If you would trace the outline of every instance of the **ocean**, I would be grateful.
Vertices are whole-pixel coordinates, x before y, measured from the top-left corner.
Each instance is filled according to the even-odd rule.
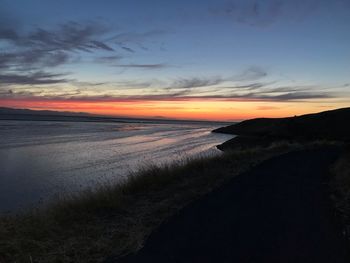
[[[32,121],[0,120],[0,213],[12,213],[41,205],[60,196],[81,191],[101,185],[120,181],[130,173],[145,165],[154,164],[159,165],[189,157],[200,155],[220,154],[215,146],[233,137],[229,135],[211,133],[210,131],[223,125],[218,123],[162,122],[78,122],[56,121]]]

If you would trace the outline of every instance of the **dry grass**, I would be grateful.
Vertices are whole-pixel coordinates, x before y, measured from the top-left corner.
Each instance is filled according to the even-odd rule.
[[[44,209],[37,210],[17,216],[0,217],[0,263],[65,262],[101,262],[109,255],[113,254],[119,256],[135,251],[142,247],[144,241],[156,226],[190,202],[211,191],[231,178],[249,169],[253,166],[275,155],[302,147],[298,145],[280,144],[265,149],[255,149],[226,153],[219,156],[198,158],[160,167],[150,166],[130,175],[124,183],[107,185],[72,196],[67,197],[49,205]]]

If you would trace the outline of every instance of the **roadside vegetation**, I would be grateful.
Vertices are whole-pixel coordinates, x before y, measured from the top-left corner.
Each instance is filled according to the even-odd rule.
[[[333,199],[338,217],[341,221],[343,230],[343,233],[349,242],[348,243],[350,246],[350,148],[348,144],[347,148],[341,156],[333,166],[331,170],[332,176],[331,181],[332,199]]]
[[[46,207],[16,215],[0,217],[0,263],[67,262],[81,263],[92,262],[102,262],[109,255],[121,256],[140,249],[152,230],[169,217],[190,202],[210,192],[233,177],[248,170],[252,167],[272,157],[292,150],[323,146],[325,142],[318,142],[307,145],[284,143],[274,144],[268,147],[226,152],[217,156],[188,159],[160,167],[151,165],[131,174],[123,183],[106,185],[57,200]]]

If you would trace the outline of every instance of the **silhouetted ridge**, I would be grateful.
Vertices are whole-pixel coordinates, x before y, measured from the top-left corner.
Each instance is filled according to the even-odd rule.
[[[283,118],[261,118],[243,121],[243,122],[214,130],[213,132],[233,134],[238,136],[222,145],[223,146],[233,145],[238,146],[246,145],[267,144],[277,140],[324,140],[350,141],[350,108],[343,108],[341,109],[327,111],[319,113]]]

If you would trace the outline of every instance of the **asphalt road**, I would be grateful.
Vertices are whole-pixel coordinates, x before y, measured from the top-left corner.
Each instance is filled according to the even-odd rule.
[[[268,160],[250,171],[235,178],[231,182],[201,199],[188,206],[160,226],[150,237],[143,248],[137,253],[118,260],[111,258],[106,262],[134,263],[139,262],[165,263],[169,262],[181,262],[204,263],[208,262],[269,263],[337,263],[350,262],[346,260],[346,251],[342,237],[335,225],[331,204],[327,194],[327,178],[328,168],[338,155],[337,150],[312,150],[290,153]]]

